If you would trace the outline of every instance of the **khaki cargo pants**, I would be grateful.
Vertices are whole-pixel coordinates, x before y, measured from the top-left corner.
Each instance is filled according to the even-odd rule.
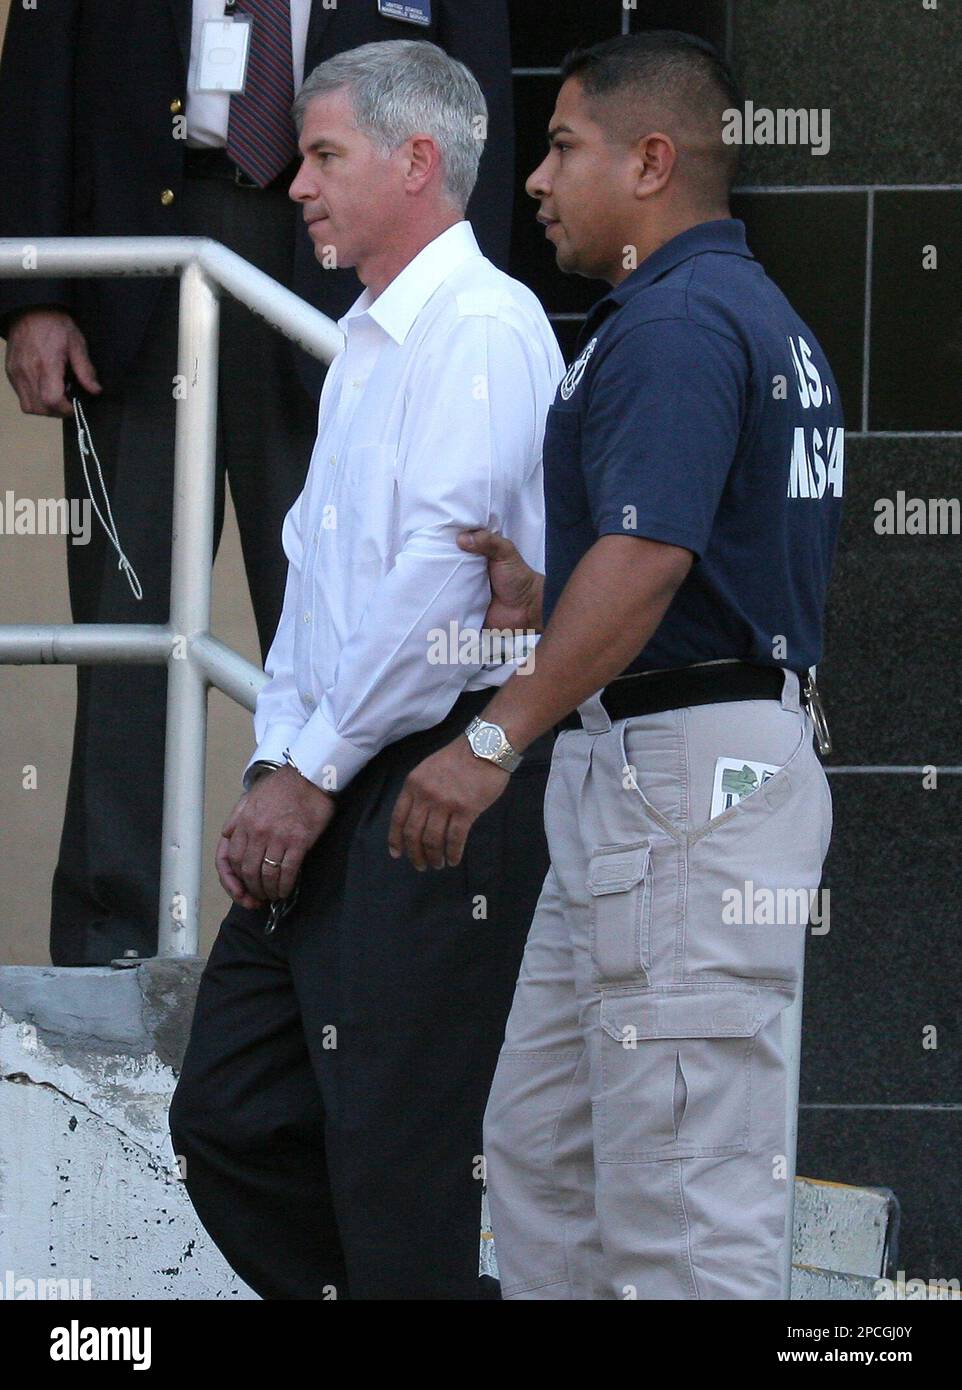
[[[563,731],[556,742],[544,807],[551,863],[535,913],[485,1118],[485,1156],[495,1248],[505,1299],[780,1299],[790,1175],[786,1170],[786,1084],[780,1017],[799,989],[808,919],[832,828],[831,796],[814,748],[812,718],[799,704],[798,678],[787,671],[781,699],[712,704],[611,722],[595,695],[580,708],[584,729]],[[782,769],[730,809],[710,819],[714,768],[718,756],[777,765]],[[779,888],[782,922],[766,923]]]

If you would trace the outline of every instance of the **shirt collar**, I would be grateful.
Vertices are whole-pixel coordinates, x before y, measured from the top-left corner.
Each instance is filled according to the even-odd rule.
[[[595,305],[592,314],[606,304],[623,305],[637,292],[649,286],[669,271],[690,258],[707,252],[736,255],[754,259],[745,239],[745,227],[743,221],[732,217],[705,222],[692,227],[670,239],[651,254],[629,275]]]
[[[400,345],[405,339],[418,315],[438,288],[458,266],[471,257],[482,255],[470,223],[465,219],[448,228],[425,246],[399,273],[377,297],[373,298],[367,288],[337,324],[346,331],[350,321],[364,315],[375,322]]]

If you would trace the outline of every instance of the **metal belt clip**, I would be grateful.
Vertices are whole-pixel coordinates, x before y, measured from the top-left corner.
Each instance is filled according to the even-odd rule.
[[[832,743],[823,704],[816,683],[816,666],[811,666],[808,672],[808,680],[802,693],[807,707],[812,717],[820,755],[826,756],[832,752]]]

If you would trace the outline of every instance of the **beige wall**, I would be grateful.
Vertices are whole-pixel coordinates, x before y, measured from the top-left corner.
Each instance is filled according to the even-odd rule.
[[[56,859],[69,766],[74,710],[74,667],[0,667],[0,964],[47,964],[50,882]],[[211,691],[201,948],[206,954],[228,902],[212,867],[217,834],[238,793],[239,775],[249,755],[252,739],[250,715],[218,692]],[[53,623],[70,621],[63,537],[0,535],[0,623]],[[57,497],[63,494],[60,421],[21,415],[15,394],[4,376],[0,382],[0,500],[9,487],[20,497]],[[258,653],[234,515],[229,502],[224,535],[214,577],[214,631],[219,638],[256,662]],[[122,516],[116,516],[119,533],[136,566],[136,536],[128,534]],[[37,790],[23,790],[23,768],[28,764],[37,767]],[[0,0],[0,28],[5,25],[10,0]]]

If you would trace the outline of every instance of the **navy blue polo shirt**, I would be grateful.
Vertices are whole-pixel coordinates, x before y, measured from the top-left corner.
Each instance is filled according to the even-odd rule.
[[[748,250],[742,221],[723,218],[690,228],[656,250],[591,310],[547,418],[544,445],[546,540],[545,622],[577,563],[599,537],[610,533],[642,537],[690,549],[696,558],[653,637],[625,671],[660,669],[730,658],[803,670],[821,659],[824,601],[841,513],[844,467],[844,431],[839,390],[817,339]]]

